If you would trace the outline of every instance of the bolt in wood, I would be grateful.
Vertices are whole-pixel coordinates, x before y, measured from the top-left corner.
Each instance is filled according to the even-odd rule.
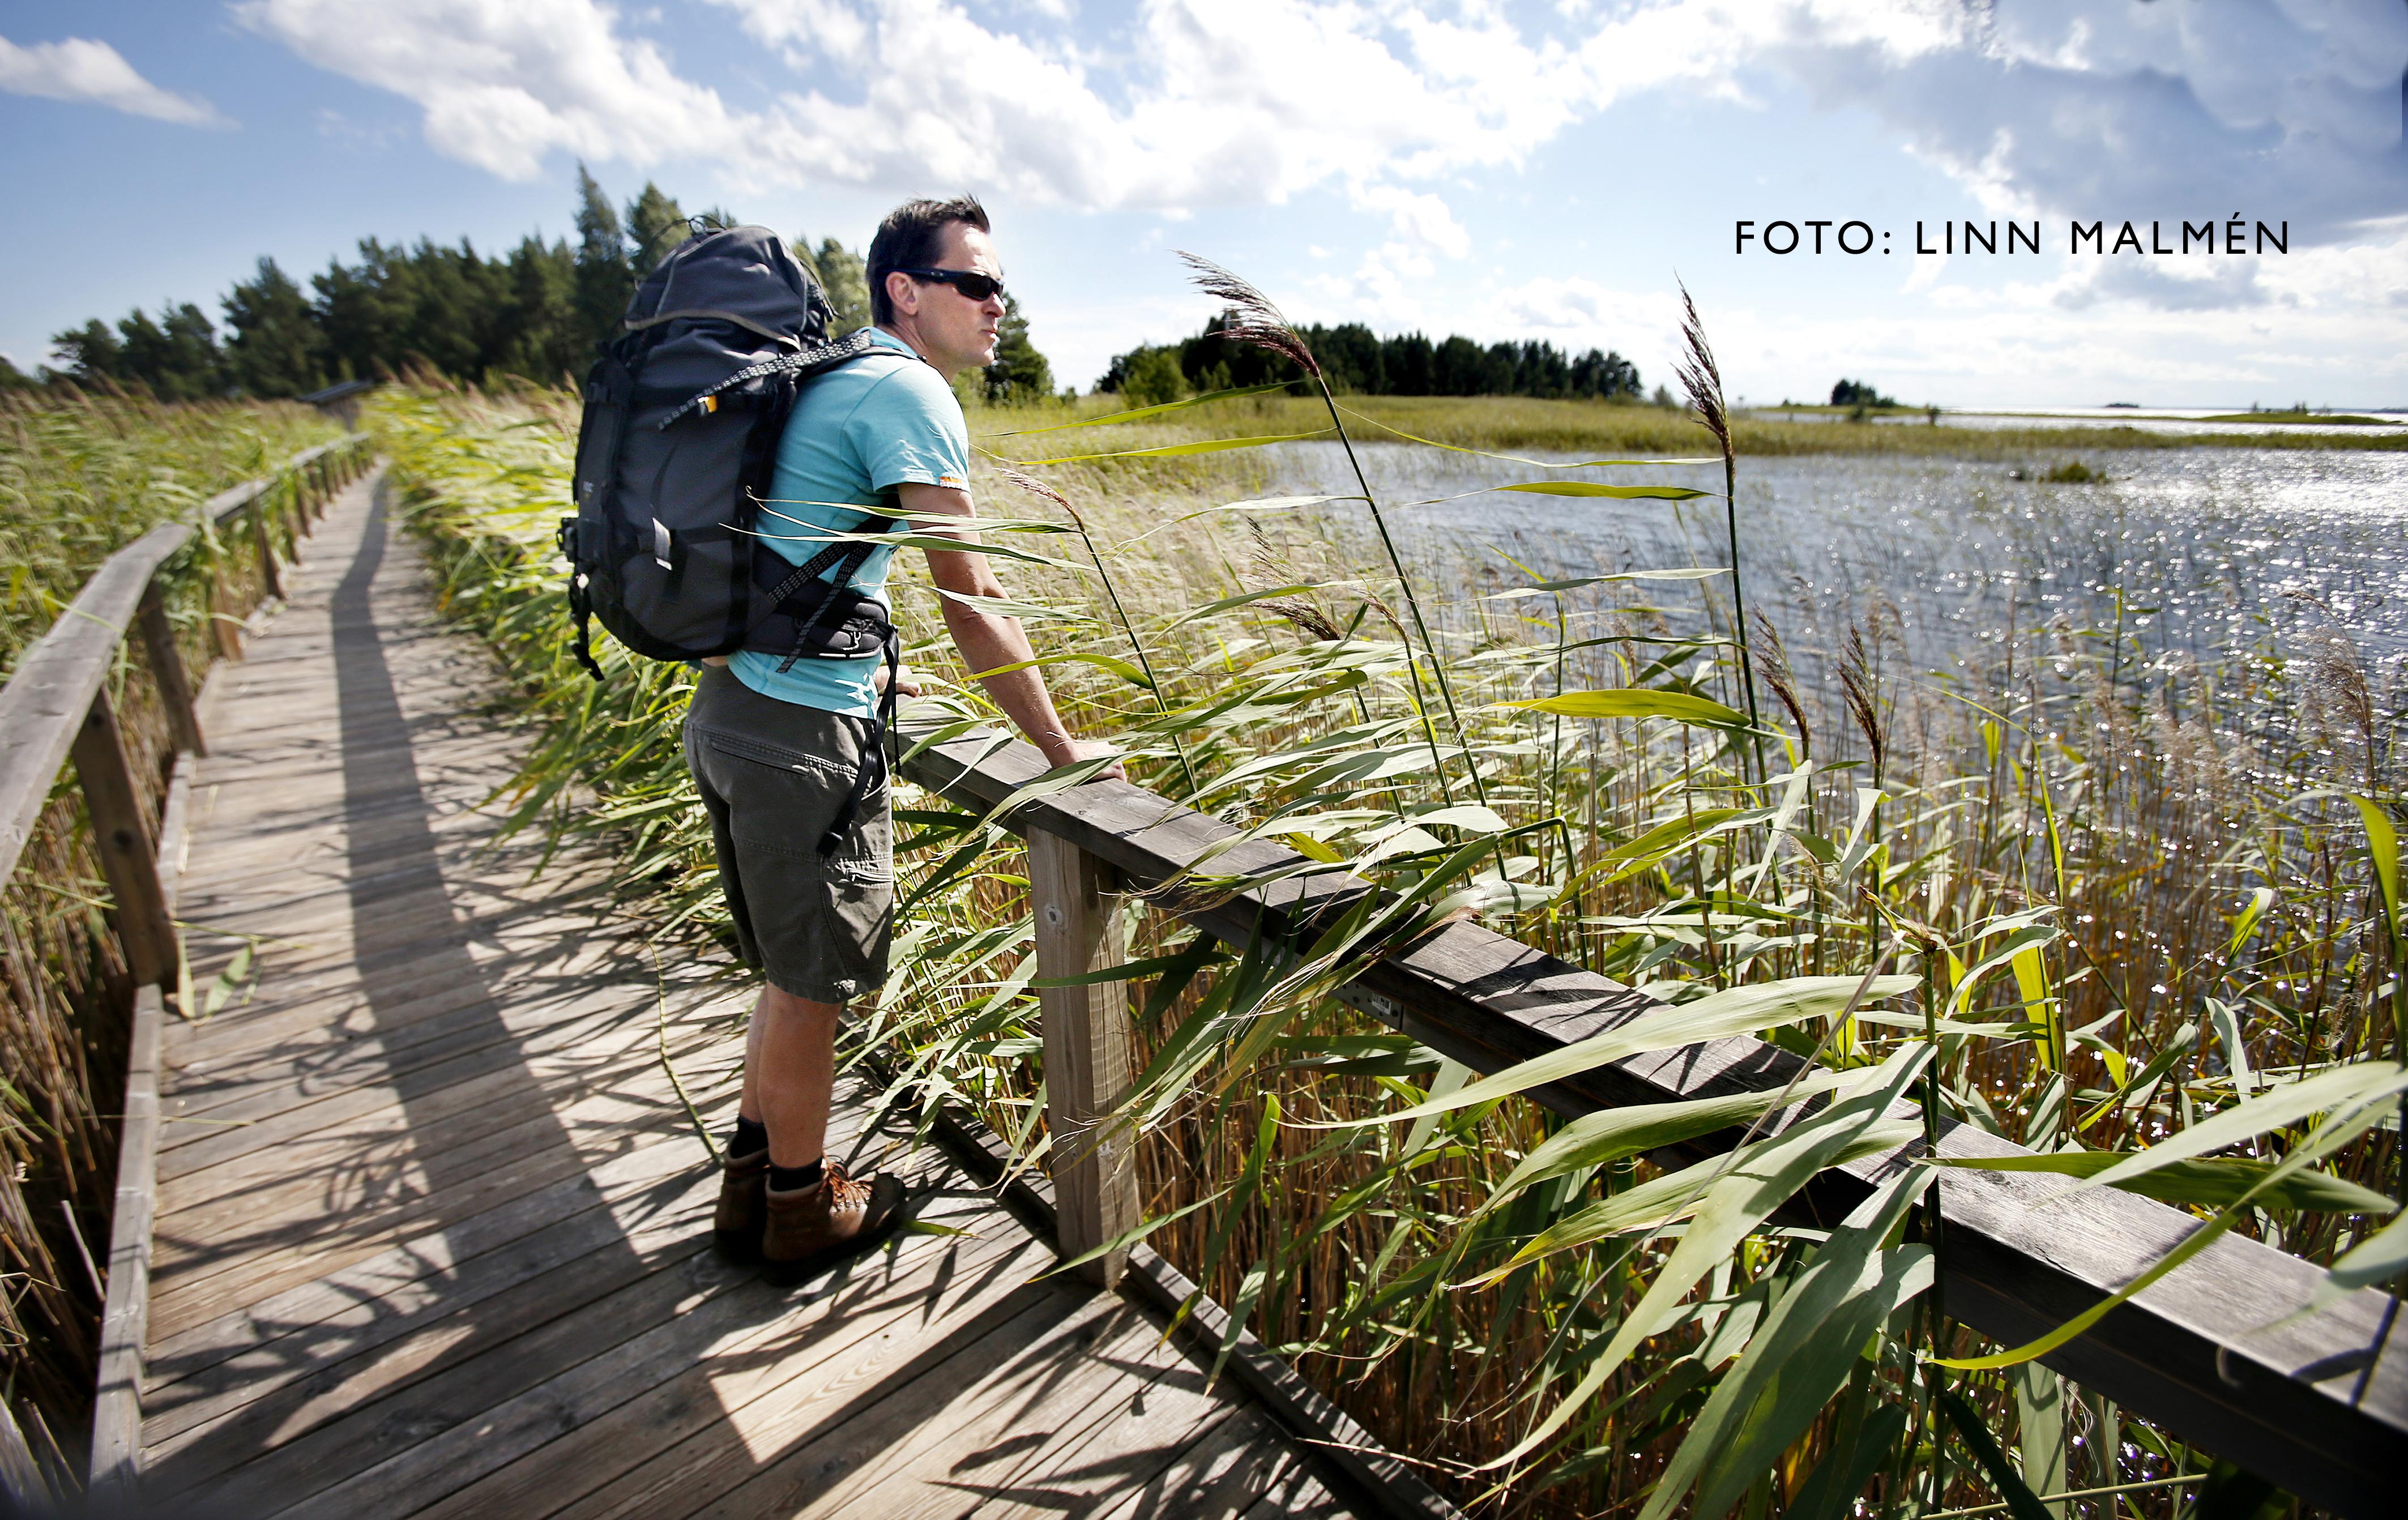
[[[1136,1227],[1141,1213],[1131,1134],[1126,1125],[1103,1123],[1126,1092],[1133,1077],[1133,1035],[1125,982],[1104,982],[1074,986],[1040,988],[1046,1087],[1060,1249],[1065,1258],[1080,1255]],[[1066,978],[1120,964],[1126,959],[1122,897],[1110,868],[1057,836],[1033,832],[1027,841],[1039,975],[1047,979]],[[1079,1275],[1098,1287],[1113,1287],[1125,1267],[1125,1251],[1115,1251],[1078,1268]]]
[[[158,873],[150,826],[106,687],[95,697],[73,741],[72,755],[80,779],[99,855],[116,904],[118,931],[136,985],[165,985],[177,976],[179,957],[176,934]]]

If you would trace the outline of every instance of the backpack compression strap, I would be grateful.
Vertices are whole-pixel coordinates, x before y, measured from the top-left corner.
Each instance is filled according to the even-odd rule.
[[[843,338],[747,366],[691,397],[656,424],[662,431],[693,411],[715,409],[718,394],[760,378],[783,373],[812,374],[862,356],[879,346],[872,336],[874,329],[866,327]]]

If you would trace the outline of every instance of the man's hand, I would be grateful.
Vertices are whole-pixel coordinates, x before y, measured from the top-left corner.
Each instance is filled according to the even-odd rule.
[[[1106,754],[1118,754],[1117,747],[1107,742],[1073,739],[1067,742],[1067,754],[1047,753],[1047,758],[1052,765],[1058,767]],[[1125,769],[1119,760],[1115,760],[1096,773],[1090,781],[1111,780],[1127,781]]]
[[[900,696],[917,697],[923,695],[923,689],[916,676],[908,666],[899,664],[894,667],[895,673],[893,683]],[[882,694],[887,690],[890,682],[890,667],[882,664],[878,668],[875,680],[875,689]]]
[[[931,581],[941,592],[942,616],[969,670],[1000,672],[982,681],[990,696],[1055,767],[1115,752],[1114,746],[1072,738],[1054,708],[1037,665],[1036,655],[1016,617],[982,610],[982,603],[1005,595],[985,556],[978,551],[975,531],[949,528],[946,522],[970,518],[973,505],[968,493],[959,489],[907,482],[898,487],[899,505],[922,533],[956,538],[963,548],[927,552]],[[1125,780],[1125,769],[1115,761],[1098,776]]]

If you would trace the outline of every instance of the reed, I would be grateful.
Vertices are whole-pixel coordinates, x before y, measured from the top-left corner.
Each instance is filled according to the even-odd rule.
[[[1123,737],[1145,782],[1396,889],[1403,907],[1278,963],[1143,911],[1134,937],[1143,1075],[1130,1102],[1154,1245],[1382,1437],[1495,1514],[1842,1513],[1979,1506],[2024,1482],[2085,1489],[2064,1513],[2173,1515],[2206,1459],[2111,1405],[2071,1398],[2031,1362],[1926,1380],[1932,1352],[1968,1359],[1990,1350],[1918,1297],[1927,1260],[1899,1236],[1909,1190],[1828,1240],[1774,1225],[1705,1173],[1665,1178],[1641,1157],[1668,1136],[1609,1114],[1571,1126],[1336,1003],[1328,992],[1391,934],[1458,911],[1674,1004],[1677,1029],[1731,1017],[1814,1060],[1817,1084],[1858,1084],[1811,1136],[1761,1142],[1846,1149],[1884,1092],[1917,1091],[1940,1113],[2043,1146],[2132,1152],[2292,1082],[2372,1065],[2397,1043],[2377,821],[2396,816],[2403,695],[2340,645],[2306,652],[2275,638],[2173,667],[2135,625],[2014,624],[1936,677],[1913,669],[1873,588],[1843,628],[1779,627],[1759,609],[1741,640],[1704,628],[1707,567],[1666,566],[1541,583],[1473,552],[1416,566],[1339,498],[1282,496],[1260,451],[1129,452],[1324,428],[1350,409],[1433,438],[1539,446],[1476,403],[1451,423],[1439,407],[1272,395],[1157,413],[1035,448],[1025,411],[984,444],[1076,509],[1090,557],[1055,553],[1059,524],[996,523],[1065,710],[1082,729]],[[728,936],[711,884],[709,838],[674,742],[688,676],[604,648],[605,682],[587,682],[569,661],[551,543],[574,435],[572,396],[396,394],[376,416],[452,614],[492,641],[525,690],[543,734],[509,797],[517,824],[606,839],[668,938]],[[1003,831],[903,788],[903,918],[893,973],[863,1024],[921,1100],[967,1103],[1031,1161],[1045,1151],[1025,863]],[[2398,1139],[2368,1104],[2339,1104],[2324,1130],[2325,1180],[2271,1182],[2238,1160],[2154,1183],[2213,1221],[2329,1264],[2369,1238],[2399,1183]],[[1809,1332],[1777,1306],[1848,1260],[1885,1266],[1829,1311],[1870,1348],[1826,1382],[1766,1380]],[[994,718],[939,639],[911,648],[935,712]],[[1449,683],[1459,758],[1429,753],[1422,666]],[[1788,723],[1725,705],[1746,649]],[[1838,665],[1845,695],[1829,707],[1789,670],[1792,649]],[[2272,1161],[2310,1141],[2305,1122],[2263,1125],[2242,1149]],[[1426,614],[1410,637],[1367,589],[1398,581]],[[939,629],[927,588],[897,573],[906,628]],[[1446,796],[1448,758],[1482,778],[1484,806]],[[1669,418],[1650,451],[1694,449],[1696,423]],[[1970,1420],[2014,1455],[2001,1469],[1961,1433]],[[1677,1130],[1740,1122],[1700,1111],[1650,1117]],[[1002,463],[982,466],[981,500],[1001,501]]]

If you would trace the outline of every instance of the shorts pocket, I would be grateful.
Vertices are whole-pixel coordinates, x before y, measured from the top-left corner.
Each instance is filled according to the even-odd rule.
[[[857,761],[788,748],[740,736],[711,730],[702,732],[702,738],[715,752],[795,773],[841,776],[849,788]]]

